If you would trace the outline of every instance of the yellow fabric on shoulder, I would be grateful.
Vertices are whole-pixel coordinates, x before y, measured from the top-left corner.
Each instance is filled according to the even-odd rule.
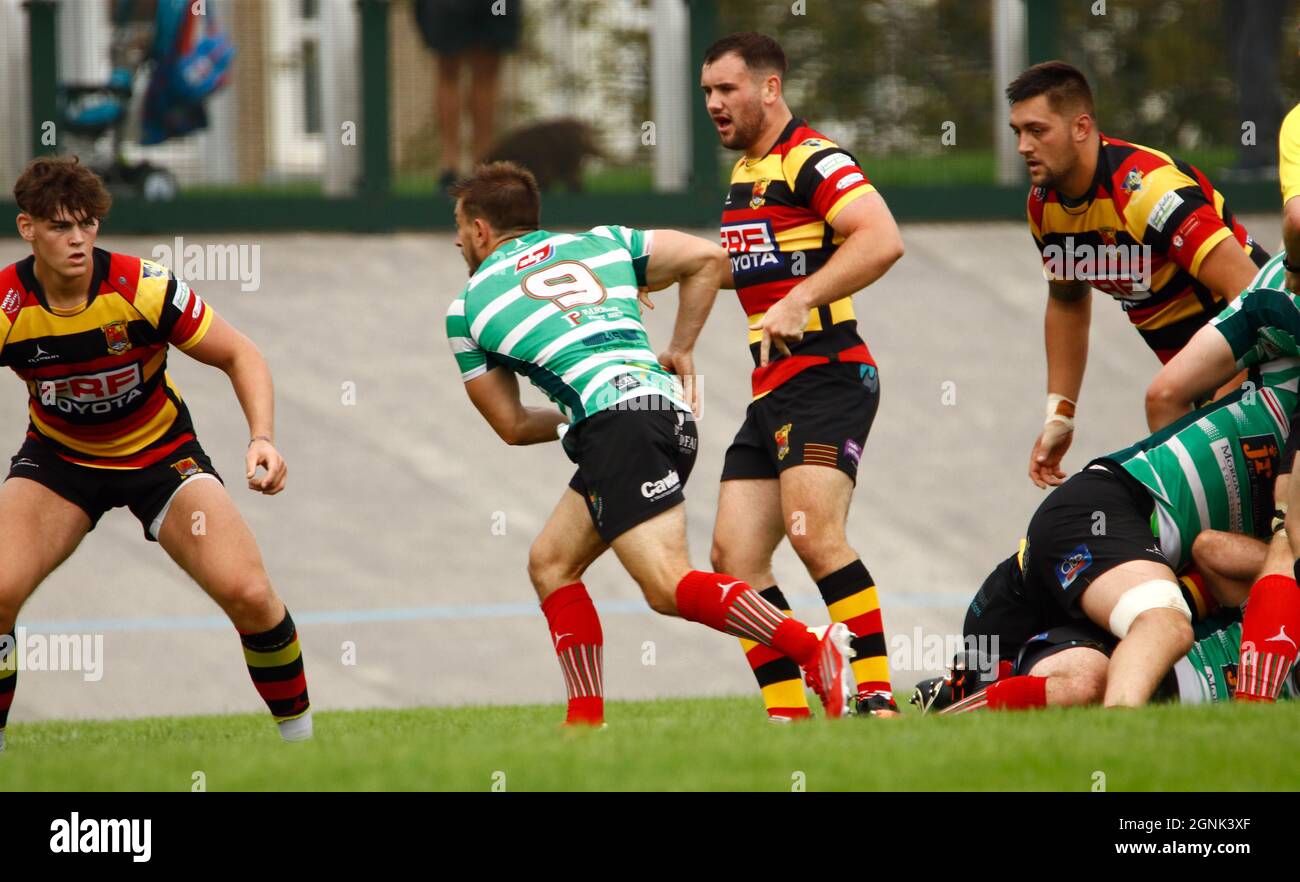
[[[140,314],[156,328],[160,321],[163,308],[165,304],[170,278],[166,268],[148,261],[141,260],[141,274],[136,283],[135,307]],[[145,264],[151,264],[161,270],[161,274],[145,274]]]
[[[1300,103],[1287,114],[1282,124],[1279,140],[1279,167],[1283,204],[1300,195]]]

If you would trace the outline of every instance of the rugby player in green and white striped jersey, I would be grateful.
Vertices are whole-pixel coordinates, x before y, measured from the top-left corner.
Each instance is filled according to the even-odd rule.
[[[1193,562],[1193,547],[1203,530],[1267,536],[1272,523],[1273,483],[1290,434],[1290,416],[1300,398],[1300,359],[1285,359],[1252,368],[1248,386],[1181,419],[1136,444],[1093,461],[1050,494],[1031,518],[1022,549],[991,572],[970,606],[963,629],[967,639],[987,648],[997,641],[996,655],[1019,660],[1020,675],[1004,677],[955,710],[1091,703],[1101,691],[1108,706],[1144,704],[1192,644],[1192,605],[1202,612],[1212,605],[1194,596],[1190,605],[1175,574]],[[1210,593],[1222,604],[1239,602],[1248,581],[1234,587],[1237,596],[1228,601],[1208,578]],[[1025,661],[1031,643],[1035,657]]]
[[[692,350],[724,275],[728,255],[716,244],[670,230],[641,231],[610,225],[571,235],[540,230],[540,196],[533,174],[510,162],[479,166],[473,177],[453,187],[458,245],[471,273],[468,283],[447,311],[447,335],[471,401],[501,438],[510,444],[534,444],[559,438],[578,470],[530,551],[528,570],[549,625],[569,696],[567,723],[603,724],[603,637],[596,610],[581,580],[586,568],[611,546],[654,610],[769,646],[800,664],[831,718],[846,714],[855,690],[848,661],[851,635],[843,623],[816,630],[784,615],[742,580],[720,573],[695,571],[689,564],[682,491],[696,457],[698,442],[692,410],[670,370],[684,377],[693,374]],[[671,345],[656,358],[640,319],[638,289],[656,290],[678,283],[680,304]],[[525,376],[559,408],[524,407],[515,375]]]
[[[1300,299],[1287,289],[1286,253],[1270,259],[1247,288],[1158,373],[1147,392],[1147,416],[1153,430],[1178,418],[1192,403],[1240,370],[1274,359],[1300,356]],[[1237,685],[1237,698],[1272,702],[1297,657],[1300,622],[1300,520],[1300,482],[1288,481],[1285,493],[1277,492],[1279,528],[1269,547],[1265,564],[1251,587],[1243,628],[1244,636]],[[1289,472],[1290,454],[1283,472]],[[1294,408],[1286,414],[1290,421]]]

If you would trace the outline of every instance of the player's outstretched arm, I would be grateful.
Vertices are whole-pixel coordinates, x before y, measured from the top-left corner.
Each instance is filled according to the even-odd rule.
[[[527,445],[557,440],[557,427],[569,421],[557,410],[544,407],[531,407],[522,405],[517,377],[507,368],[498,366],[465,383],[466,392],[477,409],[502,440],[511,445]]]
[[[1072,280],[1051,280],[1044,322],[1048,401],[1044,427],[1033,446],[1028,472],[1031,479],[1039,488],[1060,485],[1066,476],[1060,464],[1072,441],[1074,413],[1086,367],[1091,319],[1091,289],[1086,282]]]
[[[1239,370],[1228,341],[1215,325],[1206,325],[1159,371],[1146,391],[1146,411],[1149,429],[1153,432],[1165,427],[1192,410],[1197,403],[1231,380]]]
[[[220,369],[228,376],[248,423],[251,442],[246,454],[246,476],[249,488],[271,496],[283,490],[287,474],[287,466],[274,446],[274,388],[269,367],[256,344],[215,313],[208,331],[198,343],[184,351],[191,357],[203,363]],[[262,476],[254,477],[259,466],[266,470]]]
[[[679,285],[679,302],[673,336],[668,349],[659,356],[661,364],[682,379],[688,402],[699,416],[699,393],[693,361],[693,348],[712,308],[723,274],[728,272],[728,256],[721,246],[698,237],[671,230],[654,230],[646,272],[646,284],[652,290],[658,290],[675,282]]]

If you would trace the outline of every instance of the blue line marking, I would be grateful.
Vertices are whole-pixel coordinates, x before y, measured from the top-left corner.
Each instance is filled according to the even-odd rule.
[[[534,602],[507,603],[306,611],[292,613],[298,625],[349,625],[388,622],[407,622],[541,617],[539,605]],[[203,616],[169,616],[145,618],[60,619],[17,622],[30,633],[92,633],[112,631],[193,631],[230,629],[231,624],[223,614]],[[954,610],[966,606],[962,596],[931,594],[927,595],[903,595],[885,598],[884,606]],[[655,615],[642,599],[600,601],[595,604],[601,615]],[[824,611],[824,606],[816,595],[806,594],[789,597],[795,610]]]

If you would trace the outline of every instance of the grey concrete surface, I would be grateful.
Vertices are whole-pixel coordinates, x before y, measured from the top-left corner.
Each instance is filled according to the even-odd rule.
[[[278,445],[291,468],[286,493],[266,499],[242,486],[246,425],[225,376],[173,350],[170,372],[193,410],[200,437],[257,537],[272,579],[299,621],[313,703],[318,709],[562,701],[564,692],[546,628],[524,573],[528,547],[572,472],[558,444],[512,449],[500,443],[465,398],[445,341],[442,313],[465,279],[465,267],[447,234],[377,236],[294,235],[186,239],[187,244],[230,243],[260,246],[260,289],[243,294],[237,281],[193,281],[207,301],[260,345],[276,375]],[[1041,424],[1045,379],[1041,329],[1045,287],[1029,236],[1021,223],[905,225],[906,255],[884,280],[855,297],[861,329],[880,364],[883,402],[865,453],[850,523],[851,538],[878,582],[900,693],[943,663],[934,642],[959,634],[964,606],[989,570],[1013,550],[1041,494],[1025,476],[1029,449]],[[109,513],[74,556],[37,591],[19,621],[34,632],[103,634],[103,677],[89,683],[81,672],[22,672],[12,721],[259,710],[262,706],[246,675],[236,635],[212,602],[149,542],[127,510]],[[610,698],[735,694],[757,694],[735,640],[650,613],[615,560],[600,560],[585,580],[603,612]],[[749,401],[744,318],[731,293],[723,292],[698,347],[705,397],[700,458],[687,490],[692,558],[706,568],[722,455]],[[1158,365],[1114,302],[1096,298],[1090,361],[1068,468],[1143,436],[1142,392]],[[781,547],[775,569],[797,612],[820,623],[826,616],[814,586],[788,546]],[[0,391],[0,423],[15,451],[25,429],[25,390],[12,379]],[[666,341],[673,314],[672,290],[660,294],[648,321],[654,341]],[[113,236],[109,227],[101,246],[147,257],[164,239]],[[1245,219],[1266,247],[1276,247],[1279,220],[1270,216]],[[20,239],[0,241],[0,266],[27,254]],[[343,403],[350,382],[356,404]]]

